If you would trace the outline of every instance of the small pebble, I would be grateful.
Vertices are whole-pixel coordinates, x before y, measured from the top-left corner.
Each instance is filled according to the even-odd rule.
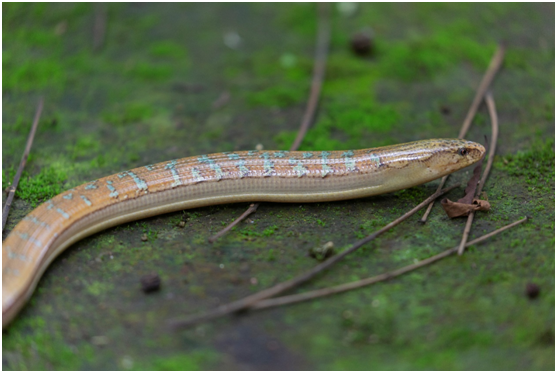
[[[148,240],[147,234],[143,234],[140,239],[144,242]]]
[[[133,360],[130,356],[124,355],[126,356],[123,356],[120,362],[121,362],[121,366],[126,370],[129,370],[133,368],[134,361]]]
[[[258,151],[260,151],[264,149],[264,146],[260,143],[256,145],[255,149]]]
[[[356,2],[340,2],[336,4],[337,9],[342,15],[346,17],[350,17],[354,15],[358,10],[359,4]]]
[[[178,225],[180,228],[184,228],[186,224],[186,222],[184,221],[180,221],[178,224]]]
[[[226,32],[223,36],[223,41],[226,46],[232,49],[237,49],[240,45],[242,43],[242,39],[238,33],[234,31],[229,31],[231,32]]]
[[[533,283],[528,283],[526,286],[525,292],[528,297],[528,298],[533,299],[537,298],[539,295],[540,291],[540,287],[537,285]]]
[[[158,274],[154,273],[146,275],[144,275],[140,280],[142,286],[142,290],[146,293],[156,291],[160,289],[161,281],[161,280]]]
[[[330,241],[324,244],[324,245],[312,248],[309,251],[309,255],[314,258],[320,261],[324,260],[329,257],[334,253],[334,242]]]
[[[374,46],[372,34],[371,32],[361,32],[354,35],[351,39],[351,47],[353,52],[358,55],[362,56],[366,56],[372,54],[374,50]]]
[[[109,344],[107,343],[109,342],[107,337],[102,335],[100,336],[93,336],[91,339],[91,343],[94,345],[101,346]]]
[[[442,105],[440,108],[441,113],[445,115],[449,115],[451,112],[450,107],[446,105]]]

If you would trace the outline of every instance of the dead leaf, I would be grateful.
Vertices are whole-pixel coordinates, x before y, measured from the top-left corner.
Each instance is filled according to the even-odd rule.
[[[482,200],[474,198],[471,204],[450,201],[450,200],[446,198],[441,201],[441,204],[448,216],[451,218],[463,216],[467,216],[473,211],[486,211],[490,210],[490,203],[486,200]]]

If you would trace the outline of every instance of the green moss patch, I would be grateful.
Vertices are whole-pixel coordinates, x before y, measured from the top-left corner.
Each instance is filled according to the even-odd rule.
[[[520,151],[513,155],[506,156],[498,159],[496,166],[506,171],[512,176],[519,177],[521,181],[527,183],[529,191],[539,193],[550,193],[554,192],[553,185],[555,178],[555,160],[554,139],[549,139],[544,142],[538,141],[532,144],[531,148],[525,151]]]
[[[39,173],[32,177],[25,170],[22,174],[16,193],[16,197],[23,199],[34,207],[43,202],[55,196],[63,191],[67,176],[65,172],[53,167],[44,167]],[[14,167],[7,170],[2,170],[2,185],[4,189],[11,185],[16,172]]]

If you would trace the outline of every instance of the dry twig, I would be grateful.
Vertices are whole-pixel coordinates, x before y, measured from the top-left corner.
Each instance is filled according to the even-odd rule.
[[[495,76],[502,64],[505,53],[505,48],[501,45],[499,45],[479,86],[478,89],[461,128],[458,138],[464,138],[470,127],[473,119],[481,103]],[[424,224],[427,220],[428,216],[432,209],[434,203],[431,203],[428,207],[421,220]],[[449,175],[442,178],[438,187],[439,190],[443,187]]]
[[[285,305],[309,300],[329,295],[340,293],[394,278],[403,274],[430,264],[453,254],[458,251],[458,245],[441,253],[413,264],[388,272],[372,277],[336,286],[283,297],[269,299],[258,302],[248,309],[251,310],[262,309]],[[527,217],[503,227],[469,242],[465,246],[467,247],[478,243],[526,221]]]
[[[183,328],[243,310],[264,299],[272,297],[287,290],[291,289],[309,280],[326,269],[330,268],[333,265],[349,254],[355,251],[362,246],[368,243],[383,233],[391,229],[417,212],[439,196],[457,187],[458,184],[436,192],[428,198],[405,214],[382,228],[363,239],[357,242],[349,248],[340,253],[335,255],[304,273],[290,280],[278,284],[274,286],[239,300],[221,306],[212,311],[207,312],[198,316],[182,319],[176,319],[169,322],[175,328]]]
[[[476,192],[476,198],[478,198],[482,190],[490,171],[493,162],[496,149],[498,134],[498,119],[494,100],[491,92],[488,92],[485,97],[486,103],[487,104],[491,120],[492,128],[492,135],[487,164],[477,189]],[[468,216],[467,221],[458,250],[458,255],[462,255],[468,238],[473,220],[476,212],[472,210]]]
[[[42,96],[39,100],[36,111],[32,126],[28,137],[26,146],[23,155],[11,186],[9,187],[8,191],[8,195],[3,209],[2,216],[2,231],[4,230],[7,219],[11,206],[19,181],[28,158],[33,141],[41,114],[43,109],[43,99]]]
[[[317,45],[310,94],[297,136],[289,150],[294,151],[298,149],[315,116],[321,90],[324,78],[330,36],[329,11],[329,4],[324,3],[320,3],[318,7],[319,13],[319,27],[317,35]],[[209,238],[209,242],[213,243],[220,237],[226,233],[252,213],[258,209],[260,203],[252,204],[242,215],[233,222],[213,236]]]
[[[249,208],[233,222],[219,232],[213,236],[209,238],[209,243],[213,243],[219,238],[230,230],[236,225],[243,220],[252,213],[256,211],[257,209],[256,205],[260,205],[258,204],[250,204]]]
[[[106,30],[107,18],[107,13],[106,8],[107,4],[101,3],[96,3],[95,6],[95,15],[93,35],[93,51],[97,52],[101,50],[104,44]]]

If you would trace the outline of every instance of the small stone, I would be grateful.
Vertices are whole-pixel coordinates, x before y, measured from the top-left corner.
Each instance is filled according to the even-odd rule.
[[[147,234],[143,234],[140,239],[144,242],[148,240]]]
[[[338,11],[344,16],[346,17],[350,17],[354,15],[355,15],[358,10],[359,4],[356,2],[338,2],[336,6]]]
[[[256,145],[255,149],[258,151],[260,151],[264,149],[264,146],[260,143]]]
[[[234,31],[228,31],[230,32],[226,32],[223,36],[223,41],[226,46],[232,49],[237,49],[240,45],[242,43],[242,39],[238,33]]]
[[[258,282],[257,278],[253,277],[250,279],[250,283],[253,285],[257,285],[258,283]]]
[[[108,338],[105,336],[93,336],[91,339],[91,343],[94,345],[99,346],[103,346],[108,344]]]
[[[528,297],[528,298],[533,299],[537,298],[539,295],[540,291],[540,287],[537,285],[533,283],[528,283],[526,286],[525,292]]]
[[[161,281],[159,275],[155,273],[152,273],[141,277],[140,281],[142,286],[142,290],[146,293],[152,292],[156,291],[160,289]]]
[[[180,221],[178,224],[178,225],[180,228],[184,228],[186,226],[186,222],[184,221]]]
[[[374,50],[374,46],[372,34],[371,32],[361,32],[354,35],[351,39],[351,47],[353,52],[358,55],[362,56],[366,56],[372,54]]]
[[[331,256],[334,252],[334,242],[330,241],[324,244],[324,245],[312,248],[309,251],[309,255],[314,258],[320,261],[322,261]]]
[[[67,30],[68,26],[68,22],[64,20],[64,21],[59,22],[55,27],[54,33],[58,36],[60,36],[64,34]]]
[[[126,355],[124,355],[121,359],[121,365],[125,370],[129,370],[133,368],[134,361],[133,360],[130,356]]]
[[[449,115],[451,112],[451,111],[450,107],[446,105],[442,105],[440,108],[440,112],[445,115]]]

